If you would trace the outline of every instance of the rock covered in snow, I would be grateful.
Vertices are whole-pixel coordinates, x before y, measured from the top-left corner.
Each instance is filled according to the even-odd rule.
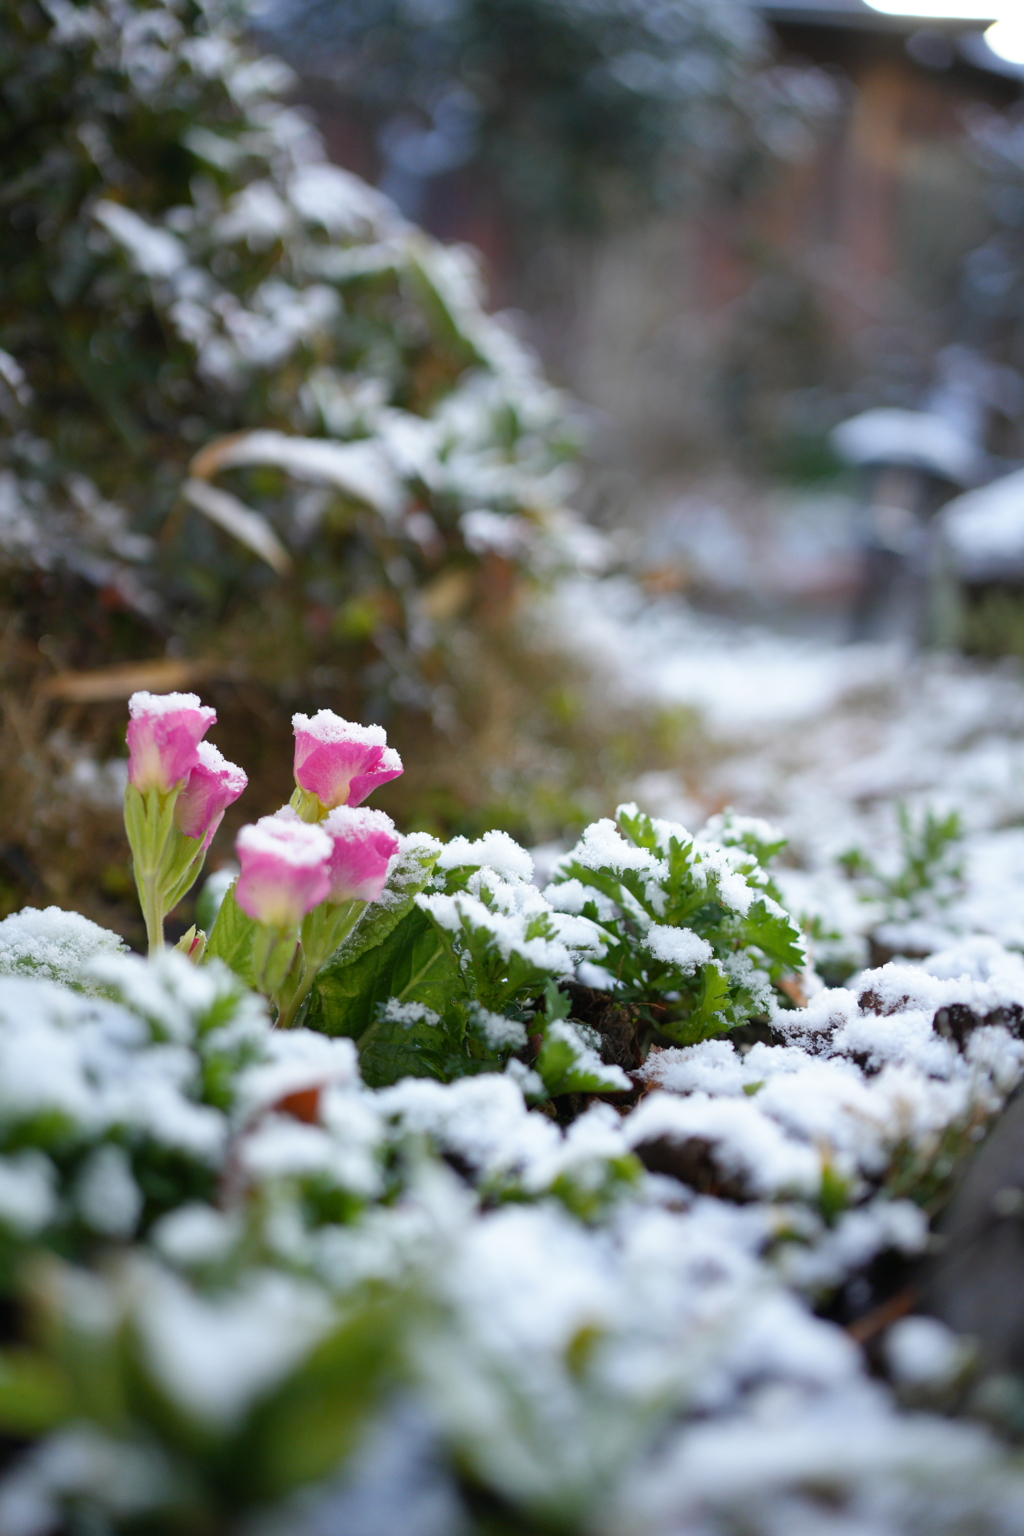
[[[837,450],[848,462],[859,465],[904,465],[920,469],[958,485],[970,484],[979,469],[979,452],[977,447],[954,422],[937,413],[893,408],[874,408],[847,420],[833,430],[832,439]]]
[[[941,515],[944,539],[958,574],[968,582],[1020,580],[1024,575],[1024,471],[1017,471],[955,499],[944,508]]]

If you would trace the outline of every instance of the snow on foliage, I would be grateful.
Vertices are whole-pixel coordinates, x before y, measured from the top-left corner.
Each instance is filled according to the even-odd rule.
[[[809,1003],[797,1005],[783,987],[806,961],[765,862],[781,841],[767,824],[721,816],[697,835],[626,806],[582,836],[541,894],[528,855],[502,833],[447,844],[409,837],[364,931],[325,966],[307,1027],[273,1030],[264,1006],[220,960],[196,967],[174,952],[143,962],[73,914],[26,912],[0,926],[15,960],[0,977],[0,1274],[14,1277],[31,1254],[51,1320],[33,1351],[0,1353],[0,1422],[38,1441],[0,1480],[0,1528],[30,1536],[82,1511],[111,1533],[153,1521],[183,1534],[224,1504],[223,1466],[234,1466],[228,1496],[274,1529],[305,1531],[354,1478],[388,1529],[411,1529],[419,1476],[443,1490],[446,1532],[472,1528],[463,1489],[482,1488],[524,1525],[611,1536],[882,1530],[897,1535],[1019,1529],[1024,1483],[999,1444],[978,1426],[906,1408],[900,1393],[941,1394],[969,1357],[941,1325],[910,1318],[889,1336],[892,1388],[874,1377],[848,1331],[815,1313],[876,1263],[925,1250],[934,1192],[1024,1079],[1024,963],[988,939],[967,941],[916,966],[885,964],[831,989],[803,970]],[[411,1445],[410,1413],[422,1444],[401,1478],[379,1472],[375,1435]],[[114,1382],[125,1407],[111,1419],[82,1388],[75,1361],[88,1349],[90,1379]],[[656,1044],[630,1073],[605,1058],[615,1027]],[[596,953],[619,985],[583,1018]],[[61,959],[58,979],[16,964],[35,951]],[[754,1019],[762,1038],[729,1033]]]
[[[265,577],[251,556],[299,579],[304,600],[347,610],[333,643],[383,638],[377,661],[402,673],[432,641],[438,621],[416,597],[451,562],[468,579],[496,555],[534,573],[593,561],[599,541],[565,509],[567,464],[579,438],[572,410],[502,319],[485,313],[476,259],[467,249],[445,249],[404,220],[387,198],[329,162],[308,116],[283,100],[294,79],[280,61],[254,58],[235,7],[218,0],[102,0],[76,7],[33,3],[0,19],[4,87],[2,202],[7,285],[0,297],[0,412],[9,424],[0,456],[0,564],[8,571],[65,571],[117,596],[140,620],[186,625],[200,590],[220,615],[217,593],[262,592]],[[169,544],[150,537],[169,519]]]
[[[82,974],[87,961],[96,956],[121,953],[125,947],[120,937],[79,915],[53,906],[43,910],[27,908],[0,921],[0,975],[36,975],[51,980],[88,989],[89,983]]]
[[[1005,581],[1019,578],[1024,565],[1024,472],[1018,471],[955,499],[942,509],[941,524],[944,539],[958,574],[968,581]]]

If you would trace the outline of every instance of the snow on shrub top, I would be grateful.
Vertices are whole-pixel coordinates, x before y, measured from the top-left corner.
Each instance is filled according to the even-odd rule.
[[[529,883],[530,858],[502,833],[447,845],[408,837],[382,897],[325,968],[311,1021],[345,1030],[272,1029],[264,1004],[220,961],[195,966],[174,952],[143,962],[96,929],[66,981],[0,974],[0,1270],[49,1249],[48,1303],[61,1319],[48,1369],[85,1341],[113,1380],[145,1383],[103,1443],[107,1479],[71,1486],[56,1473],[64,1428],[0,1486],[0,1502],[28,1489],[38,1508],[113,1506],[141,1445],[178,1460],[204,1499],[208,1474],[198,1443],[258,1468],[267,1443],[285,1445],[296,1403],[315,1402],[367,1431],[398,1370],[446,1457],[528,1520],[661,1536],[685,1528],[770,1536],[827,1485],[856,1502],[891,1478],[897,1510],[910,1489],[929,1531],[947,1533],[946,1478],[969,1474],[969,1509],[987,1518],[1007,1466],[973,1428],[908,1416],[868,1374],[850,1335],[812,1310],[885,1254],[918,1255],[929,1240],[924,1198],[1024,1079],[1024,963],[986,944],[864,973],[847,989],[827,989],[805,972],[806,1007],[776,985],[804,956],[759,856],[738,839],[767,831],[720,827],[725,844],[627,808],[568,856],[545,894]],[[642,1068],[602,1060],[610,1037],[575,1014],[595,953],[619,982],[598,1009],[660,1033]],[[254,1471],[239,1472],[246,1498],[282,1514],[284,1493],[331,1473],[347,1441],[331,1429],[329,1459],[269,1492],[248,1492]],[[132,1485],[147,1517],[170,1508],[167,1478],[149,1468]],[[42,935],[62,933],[62,915],[21,914],[0,930]],[[763,1039],[728,1038],[730,1024],[754,1019]],[[409,1510],[393,1484],[391,1528],[401,1528]],[[68,1421],[88,1425],[94,1409],[72,1397]],[[100,1466],[94,1444],[76,1465]]]
[[[88,963],[97,956],[122,953],[126,946],[118,936],[76,913],[53,906],[43,909],[27,908],[0,921],[0,975],[33,975],[90,991],[93,986],[83,973]]]

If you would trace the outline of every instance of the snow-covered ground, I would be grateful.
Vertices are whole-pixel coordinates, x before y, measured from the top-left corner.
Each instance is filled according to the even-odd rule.
[[[939,950],[919,966],[887,965],[834,988],[805,973],[806,1006],[771,1006],[772,1042],[714,1038],[650,1053],[636,1105],[593,1102],[567,1127],[524,1100],[525,1063],[441,1082],[418,1077],[368,1088],[351,1040],[271,1027],[264,1006],[217,966],[196,969],[172,952],[145,963],[77,914],[28,911],[0,923],[0,1222],[38,1246],[74,1219],[99,1240],[124,1243],[130,1262],[94,1279],[101,1306],[67,1301],[68,1326],[140,1339],[140,1429],[72,1425],[45,1439],[0,1482],[1,1536],[52,1536],[64,1507],[93,1509],[122,1494],[139,1445],[163,1447],[145,1404],[170,1404],[202,1446],[260,1422],[265,1398],[371,1287],[407,1286],[429,1304],[399,1329],[408,1397],[381,1410],[348,1473],[245,1527],[272,1536],[402,1531],[404,1536],[460,1536],[473,1529],[452,1466],[527,1524],[589,1536],[1009,1536],[1024,1532],[1024,1485],[1018,1460],[977,1419],[994,1418],[977,1345],[935,1317],[898,1315],[915,1297],[871,1280],[877,1259],[906,1276],[930,1252],[933,1199],[1024,1082],[1024,956],[1024,925],[1024,682],[1012,671],[882,649],[818,646],[723,626],[617,581],[575,583],[554,596],[544,631],[599,662],[607,692],[701,709],[713,744],[700,780],[662,772],[632,786],[646,806],[696,827],[725,803],[778,820],[792,837],[793,862],[781,878],[797,908],[817,903],[855,946],[883,917],[836,868],[836,855],[856,841],[881,863],[897,849],[895,801],[963,815],[964,887],[946,874],[923,900],[917,949]],[[437,863],[486,875],[509,950],[537,942],[511,923],[512,912],[579,918],[579,875],[536,891],[530,857],[502,833],[451,841]],[[649,891],[666,889],[668,858],[598,822],[573,851],[613,923],[629,907],[612,874],[644,869]],[[169,1150],[187,1160],[184,1193],[145,1231],[142,1174]],[[695,958],[699,935],[646,918],[639,929],[648,953]],[[162,1510],[168,1484],[156,1453],[136,1477],[139,1517]],[[704,846],[708,869],[735,870],[736,846]],[[39,1140],[54,1122],[76,1153],[70,1161]],[[442,885],[420,910],[454,911]],[[217,1199],[192,1198],[206,1169]]]
[[[789,836],[794,867],[781,876],[796,907],[820,911],[831,926],[863,933],[886,914],[860,899],[835,862],[840,853],[857,846],[883,867],[895,868],[899,857],[897,807],[903,803],[918,822],[925,812],[958,812],[965,834],[958,854],[964,865],[963,889],[944,906],[928,911],[928,931],[905,935],[907,949],[921,953],[949,942],[952,934],[988,933],[1014,948],[1024,948],[1024,675],[1013,662],[983,665],[936,652],[914,655],[897,645],[845,645],[786,637],[701,615],[676,598],[651,599],[625,578],[567,583],[551,604],[550,622],[563,641],[597,663],[612,690],[629,699],[695,707],[717,748],[699,781],[669,772],[644,774],[632,789],[643,808],[696,826],[725,805],[773,819]]]

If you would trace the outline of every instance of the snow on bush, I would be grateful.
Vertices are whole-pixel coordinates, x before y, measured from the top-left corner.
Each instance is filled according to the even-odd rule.
[[[275,634],[261,661],[268,682],[295,675],[294,648],[307,657],[327,635],[303,635],[298,612],[330,611],[330,665],[348,645],[378,691],[400,677],[399,698],[430,703],[431,687],[416,663],[451,615],[468,607],[495,561],[535,573],[594,559],[600,542],[565,510],[567,464],[579,443],[574,413],[506,323],[485,312],[475,255],[435,243],[357,176],[331,164],[308,116],[285,101],[294,77],[279,60],[254,56],[239,9],[220,0],[99,0],[85,5],[31,1],[0,16],[0,176],[5,278],[0,294],[0,574],[27,602],[40,603],[32,577],[49,572],[51,593],[73,591],[76,615],[92,588],[125,612],[132,660],[171,629],[193,656],[197,630],[244,631],[247,665],[257,664],[245,614],[255,600]],[[70,665],[96,665],[56,602],[41,624],[64,637]]]
[[[500,1510],[507,1529],[645,1536],[877,1532],[1019,1531],[1024,1481],[988,1430],[929,1410],[970,1366],[970,1348],[927,1317],[906,1318],[888,1331],[883,1380],[835,1317],[881,1259],[895,1265],[921,1254],[952,1171],[1024,1078],[1024,963],[986,938],[914,966],[889,964],[832,989],[814,976],[764,863],[782,843],[764,824],[718,817],[698,836],[629,807],[588,829],[541,893],[528,854],[500,832],[472,841],[405,838],[378,901],[344,902],[345,933],[294,1009],[295,977],[251,991],[261,928],[227,893],[208,940],[138,958],[73,913],[25,911],[0,923],[0,1141],[0,1279],[22,1306],[0,1353],[0,1424],[28,1444],[0,1480],[0,1529],[15,1536],[79,1529],[191,1531],[256,1520],[260,1530],[485,1530],[480,1509]],[[299,975],[328,919],[315,908],[286,927],[263,925]],[[189,763],[170,789],[151,789],[154,823],[167,822],[188,783]],[[294,800],[310,830],[337,815],[298,783]],[[155,864],[187,854],[169,839]]]

